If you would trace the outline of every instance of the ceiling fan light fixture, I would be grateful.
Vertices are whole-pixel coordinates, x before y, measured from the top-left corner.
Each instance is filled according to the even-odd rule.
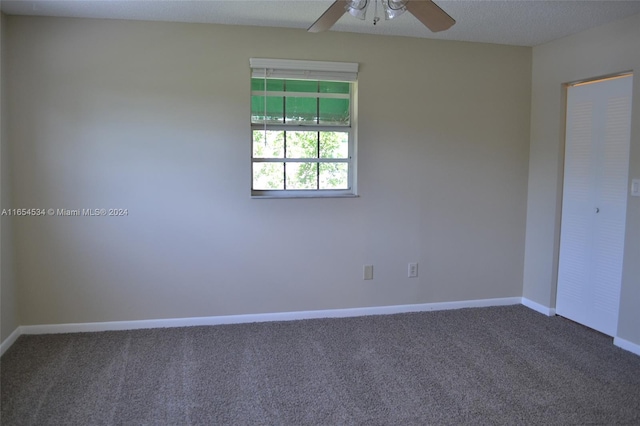
[[[379,22],[380,18],[378,14],[378,2],[385,11],[385,18],[388,20],[392,19],[407,11],[433,32],[445,31],[457,22],[442,9],[431,0],[335,0],[332,4],[308,29],[309,32],[315,33],[329,30],[346,12],[355,17],[364,20],[368,4],[374,2],[374,12],[373,24],[375,25]]]
[[[381,0],[382,2],[385,13],[385,19],[390,20],[402,14],[406,11],[406,6],[407,0]]]
[[[347,3],[346,8],[349,14],[361,20],[364,20],[366,16],[366,12],[368,4],[368,0],[352,0]]]

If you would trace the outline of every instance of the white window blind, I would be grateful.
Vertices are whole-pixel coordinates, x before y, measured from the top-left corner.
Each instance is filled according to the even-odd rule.
[[[336,81],[353,82],[357,80],[359,64],[355,63],[317,61],[295,60],[272,59],[260,58],[250,58],[250,66],[252,70],[252,77],[257,78],[263,77],[274,78],[308,80],[317,80]]]

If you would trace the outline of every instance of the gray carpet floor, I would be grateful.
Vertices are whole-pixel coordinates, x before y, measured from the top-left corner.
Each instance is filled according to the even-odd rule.
[[[513,306],[364,317],[128,331],[30,336],[21,336],[0,360],[1,425],[452,425],[475,424],[587,425],[640,424],[640,357],[613,346],[612,339],[562,318],[544,316],[522,306]]]

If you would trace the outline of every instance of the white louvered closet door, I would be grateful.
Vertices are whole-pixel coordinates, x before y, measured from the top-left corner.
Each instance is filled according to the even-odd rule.
[[[568,87],[567,100],[565,162],[556,312],[560,315],[612,336],[616,334],[617,329],[626,215],[630,139],[632,75]]]

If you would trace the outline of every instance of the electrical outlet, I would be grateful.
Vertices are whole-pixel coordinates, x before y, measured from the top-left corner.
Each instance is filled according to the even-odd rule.
[[[363,270],[363,279],[366,280],[372,280],[373,278],[373,265],[364,265]]]
[[[409,263],[408,266],[408,276],[409,278],[413,278],[418,276],[418,263]]]
[[[631,191],[631,195],[634,196],[640,196],[640,179],[632,179]]]

